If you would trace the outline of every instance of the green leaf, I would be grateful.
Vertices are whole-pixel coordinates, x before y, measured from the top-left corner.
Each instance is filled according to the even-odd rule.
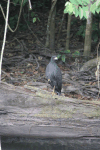
[[[78,56],[80,56],[80,52],[79,51],[75,51],[72,55],[73,57]]]
[[[64,53],[68,53],[67,54],[71,53],[70,50],[65,50]]]
[[[70,3],[68,11],[70,12],[68,13],[72,13],[73,11],[73,5]]]
[[[81,0],[77,0],[78,4],[78,5],[82,5],[82,1]]]
[[[22,70],[21,74],[25,73],[23,72]]]
[[[84,7],[83,8],[83,15],[86,19],[87,18],[88,8],[88,6]]]
[[[70,3],[71,2],[67,2],[66,1],[65,6],[68,6]]]
[[[91,4],[90,10],[94,15],[96,10],[97,6],[96,8],[96,4],[95,2],[92,6]]]
[[[33,18],[33,23],[37,22],[36,21],[36,17]]]
[[[67,6],[64,10],[64,14],[68,13],[68,11]]]
[[[79,14],[81,20],[83,16],[83,10],[80,6],[79,9]]]
[[[63,50],[61,50],[60,53],[63,53]]]
[[[85,5],[87,5],[89,4],[89,0],[82,0],[83,7]]]
[[[100,9],[100,8],[99,7],[96,11],[99,15]]]
[[[78,5],[80,4],[76,1],[78,0],[70,0],[71,3],[77,5]]]
[[[58,60],[61,56],[61,54],[58,54],[57,56]]]
[[[67,13],[72,14],[73,12],[73,7],[72,3],[68,2],[65,3],[66,8],[64,9],[64,13]]]
[[[76,6],[74,9],[74,15],[77,17],[79,14],[78,8]]]
[[[61,58],[64,63],[65,61],[65,55],[61,55],[63,56]]]
[[[38,19],[37,17],[38,21],[40,21],[39,17]]]

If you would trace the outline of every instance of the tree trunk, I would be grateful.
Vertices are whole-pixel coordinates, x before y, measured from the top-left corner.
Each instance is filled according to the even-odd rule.
[[[47,28],[46,34],[47,34],[45,47],[49,47],[50,45],[50,32],[51,22],[53,15],[52,15],[54,11],[55,13],[54,9],[55,11],[55,7],[57,0],[56,0],[54,1],[53,1],[51,9],[49,15],[48,19]]]
[[[59,41],[59,38],[61,33],[62,27],[64,20],[65,13],[64,15],[64,12],[62,18],[61,22],[58,33],[57,40],[57,46],[59,50],[60,45],[58,41]]]
[[[50,30],[50,49],[54,50],[55,40],[55,22],[56,8],[56,4],[52,13],[51,17]],[[52,4],[53,2],[53,0],[52,0]]]
[[[71,21],[71,15],[68,15],[68,19],[67,28],[67,32],[66,45],[65,50],[68,50],[69,48],[69,43],[70,37],[70,33]]]
[[[86,56],[90,56],[91,50],[91,42],[92,28],[92,14],[89,9],[89,14],[87,20],[86,26],[85,39],[84,50],[84,54],[82,55]],[[90,5],[89,3],[89,7],[90,9]]]
[[[55,138],[59,137],[70,138],[91,137],[91,138],[95,137],[99,137],[100,139],[100,101],[93,100],[95,101],[83,100],[75,99],[62,96],[52,96],[51,93],[41,89],[35,84],[32,86],[25,85],[24,87],[19,87],[15,86],[5,83],[2,82],[0,85],[0,136],[4,136],[35,137],[44,137],[51,138],[51,137]]]

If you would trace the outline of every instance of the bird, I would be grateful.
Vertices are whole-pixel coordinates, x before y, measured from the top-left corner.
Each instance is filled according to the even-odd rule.
[[[50,84],[53,89],[53,93],[52,94],[56,93],[56,94],[60,96],[61,95],[62,83],[62,74],[60,68],[57,66],[56,61],[57,60],[58,60],[57,56],[52,56],[50,61],[46,68],[46,73],[45,71],[46,77],[47,79],[49,84]]]

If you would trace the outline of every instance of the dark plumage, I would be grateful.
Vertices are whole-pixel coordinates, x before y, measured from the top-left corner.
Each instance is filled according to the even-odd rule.
[[[48,80],[48,83],[52,86],[53,90],[53,92],[56,92],[59,96],[61,94],[62,82],[62,74],[60,69],[57,65],[55,61],[59,59],[55,56],[52,56],[50,61],[46,68],[46,76]]]

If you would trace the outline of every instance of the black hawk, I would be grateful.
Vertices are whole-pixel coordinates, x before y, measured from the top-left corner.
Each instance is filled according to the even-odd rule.
[[[62,83],[62,74],[60,68],[57,66],[56,61],[57,60],[59,59],[55,56],[52,56],[50,61],[46,68],[46,76],[48,80],[48,82],[51,86],[53,89],[53,93],[57,93],[57,95],[61,95]]]

